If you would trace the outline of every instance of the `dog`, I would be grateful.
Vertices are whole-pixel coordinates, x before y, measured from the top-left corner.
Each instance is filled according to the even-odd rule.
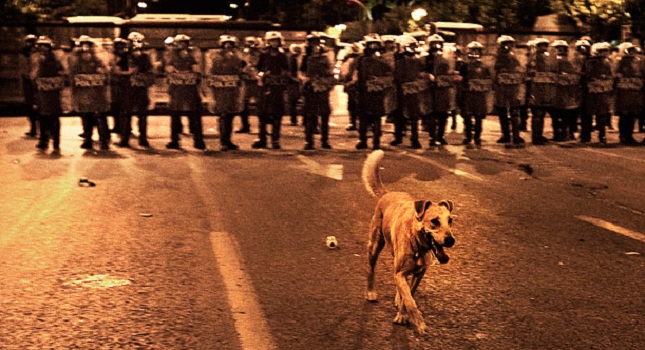
[[[421,281],[433,256],[442,264],[448,263],[449,258],[443,249],[451,247],[456,243],[451,231],[453,217],[452,213],[454,206],[452,201],[445,199],[436,204],[428,200],[415,200],[410,194],[403,192],[388,192],[381,181],[379,167],[384,154],[381,149],[371,153],[365,161],[362,170],[363,183],[368,192],[378,199],[371,222],[367,251],[368,249],[369,271],[367,277],[367,286],[366,299],[371,302],[377,302],[377,293],[374,288],[375,267],[379,254],[386,244],[392,248],[396,289],[395,305],[398,311],[393,323],[401,325],[412,324],[421,335],[425,332],[426,325],[413,296]]]

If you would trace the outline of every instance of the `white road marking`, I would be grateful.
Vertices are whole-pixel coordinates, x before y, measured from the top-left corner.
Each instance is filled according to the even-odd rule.
[[[295,168],[303,169],[308,172],[314,174],[319,175],[341,181],[343,178],[343,167],[341,164],[337,164],[323,165],[303,155],[297,155],[297,158],[304,163],[304,168],[298,167]]]
[[[210,237],[212,250],[214,254],[227,291],[228,300],[243,350],[254,350],[277,349],[271,335],[261,307],[256,297],[256,292],[250,283],[251,279],[246,273],[238,252],[237,243],[231,235],[225,232],[211,232]]]
[[[272,336],[267,322],[253,286],[251,277],[247,274],[237,242],[228,232],[211,232],[209,236],[216,263],[226,289],[228,302],[233,316],[235,327],[243,350],[274,350],[278,348]],[[210,192],[206,182],[206,174],[204,168],[198,165],[197,160],[193,157],[188,157],[188,164],[191,169],[191,175],[193,182],[197,188],[198,195],[207,208],[218,208],[215,198]],[[213,215],[220,215],[217,209],[213,209],[210,214],[209,219],[212,228],[222,224]]]
[[[610,156],[625,159],[631,161],[633,161],[645,163],[645,159],[628,157],[623,155],[611,153],[612,152],[606,152],[599,150],[588,148],[579,148],[588,152],[590,152],[600,154],[606,156]]]
[[[601,219],[596,218],[583,215],[577,215],[576,218],[590,223],[598,227],[618,233],[630,238],[640,241],[645,243],[645,234],[630,230],[616,225],[610,222],[605,221]]]
[[[485,179],[480,177],[458,169],[448,167],[444,165],[425,157],[412,153],[403,152],[404,154],[410,157],[432,165],[445,171],[452,173],[456,175],[466,177],[472,180],[483,181]]]

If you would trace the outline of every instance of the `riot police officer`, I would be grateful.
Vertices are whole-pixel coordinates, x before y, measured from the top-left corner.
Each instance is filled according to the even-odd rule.
[[[556,50],[555,57],[554,71],[556,84],[555,89],[555,96],[553,100],[553,105],[552,114],[554,129],[553,131],[555,140],[575,139],[574,133],[577,127],[577,116],[579,112],[582,101],[582,93],[580,83],[580,79],[582,67],[582,62],[571,57],[568,43],[563,40],[556,40],[550,45]]]
[[[180,134],[182,130],[182,124],[181,119],[182,115],[187,115],[189,119],[189,126],[193,135],[193,144],[194,148],[202,150],[206,148],[203,137],[203,131],[201,109],[201,98],[198,89],[198,85],[201,79],[201,70],[196,57],[198,53],[198,49],[190,46],[190,37],[184,34],[179,34],[174,37],[174,49],[168,63],[165,68],[170,84],[169,89],[170,101],[169,105],[171,118],[171,141],[165,146],[170,149],[179,149]]]
[[[122,85],[124,95],[122,100],[119,117],[120,135],[120,141],[119,146],[124,147],[129,147],[129,141],[132,130],[132,116],[137,114],[138,120],[138,129],[139,133],[138,144],[143,147],[149,147],[147,136],[147,128],[148,106],[150,101],[148,88],[154,83],[153,67],[150,56],[144,51],[145,37],[143,34],[136,32],[131,32],[128,36],[129,53],[122,60],[128,59],[126,63],[117,64],[117,74],[123,82]]]
[[[552,57],[548,51],[549,45],[549,41],[544,38],[538,38],[533,41],[536,48],[535,54],[531,56],[527,66],[527,76],[530,81],[529,104],[532,114],[531,126],[532,136],[532,143],[535,145],[544,145],[548,140],[543,136],[544,126],[544,122],[547,111],[552,105],[555,94],[555,76],[553,72],[553,66]],[[560,128],[555,119],[552,118],[553,124],[554,136],[558,134],[557,132]],[[555,140],[562,141],[559,137]]]
[[[507,143],[511,142],[511,133],[513,144],[523,144],[524,142],[520,135],[520,128],[521,120],[519,108],[525,103],[526,84],[524,69],[515,55],[513,51],[515,44],[515,39],[507,35],[503,35],[497,38],[497,55],[494,68],[495,73],[494,84],[495,95],[494,104],[495,109],[498,116],[502,133],[502,137],[496,141],[499,143]]]
[[[448,144],[444,137],[446,125],[449,113],[452,111],[455,102],[454,75],[454,63],[444,57],[444,40],[438,33],[428,37],[429,51],[426,57],[426,71],[429,75],[431,83],[432,111],[429,117],[428,124],[430,136],[430,146],[444,145]]]
[[[38,117],[35,108],[35,99],[33,82],[30,78],[30,73],[33,69],[32,64],[32,54],[34,53],[36,41],[38,40],[37,35],[29,34],[23,38],[23,45],[20,50],[19,61],[23,94],[25,100],[25,104],[27,108],[27,114],[30,126],[29,131],[25,133],[26,136],[33,137],[37,137],[38,125]]]
[[[386,104],[385,100],[388,94],[392,92],[394,88],[393,81],[393,67],[381,56],[382,44],[379,34],[372,33],[364,36],[365,47],[363,56],[358,60],[357,65],[356,83],[358,87],[359,101],[359,141],[356,146],[357,149],[367,149],[367,137],[368,127],[371,126],[373,137],[373,149],[380,149],[381,125],[381,117],[387,114]]]
[[[605,42],[594,43],[591,49],[592,55],[585,63],[584,70],[584,86],[586,94],[585,105],[586,111],[583,115],[581,137],[581,142],[589,142],[591,138],[592,124],[592,116],[596,116],[596,126],[598,130],[598,137],[601,144],[606,144],[606,127],[610,117],[613,95],[614,78],[611,65],[608,57],[610,53],[611,45]]]
[[[329,142],[329,119],[331,112],[329,98],[329,94],[335,83],[332,70],[332,65],[328,58],[317,34],[314,33],[307,36],[307,45],[300,69],[300,77],[303,84],[304,106],[305,141],[305,150],[309,150],[314,149],[314,134],[319,124],[317,119],[320,115],[320,124],[321,144],[322,148],[328,149],[332,148]]]
[[[35,90],[35,99],[39,116],[40,132],[40,138],[37,146],[40,150],[49,148],[49,140],[53,140],[53,148],[55,152],[60,151],[60,116],[62,112],[61,103],[61,91],[65,84],[63,78],[65,71],[63,66],[59,59],[53,54],[53,43],[47,36],[40,36],[36,42],[36,51],[37,59],[30,76],[34,82]]]
[[[260,56],[257,67],[258,75],[258,83],[261,88],[259,106],[259,137],[252,145],[253,148],[267,148],[267,125],[271,124],[272,128],[271,133],[271,143],[273,149],[280,149],[280,138],[282,118],[285,112],[285,91],[291,79],[289,69],[288,59],[282,47],[283,41],[282,33],[275,31],[270,31],[265,33],[265,41],[267,46]]]
[[[640,115],[643,109],[643,63],[641,58],[637,54],[638,48],[628,41],[619,45],[619,51],[620,59],[617,64],[616,71],[616,94],[615,111],[619,118],[619,138],[621,144],[630,145],[638,143],[633,137],[633,132],[635,121]]]
[[[291,125],[294,126],[298,125],[298,106],[302,93],[301,89],[302,87],[298,78],[301,64],[303,57],[303,48],[301,44],[294,44],[296,43],[290,45],[288,52],[289,71],[291,79],[288,85],[287,90],[288,111],[290,118]],[[311,34],[306,37],[310,38]]]
[[[120,122],[122,118],[123,110],[123,104],[125,100],[129,83],[129,45],[128,40],[118,37],[113,40],[113,57],[111,71],[111,75],[112,77],[110,86],[111,94],[111,111],[113,118],[113,127],[109,132],[120,134],[121,132],[121,127]]]
[[[493,85],[493,74],[491,69],[481,60],[484,47],[479,41],[472,41],[467,46],[467,60],[459,71],[463,78],[462,85],[461,113],[464,121],[464,133],[465,137],[462,143],[469,144],[474,140],[476,145],[481,145],[482,121],[491,110],[490,101]]]
[[[247,63],[243,59],[237,48],[238,39],[230,35],[220,35],[218,43],[219,49],[214,55],[209,73],[209,84],[212,90],[215,101],[215,114],[219,116],[220,142],[222,151],[237,150],[238,146],[232,142],[231,138],[233,125],[233,117],[243,111],[243,94],[242,76]]]
[[[569,127],[571,133],[578,131],[578,123],[582,124],[582,120],[591,120],[591,116],[585,117],[586,111],[585,104],[586,98],[586,89],[583,88],[584,83],[583,78],[584,68],[585,64],[591,53],[591,43],[585,39],[581,38],[575,42],[575,51],[573,60],[574,66],[579,67],[580,71],[580,82],[577,86],[577,90],[580,94],[580,106],[577,111],[575,119],[572,122]],[[590,140],[586,140],[588,143]]]
[[[421,145],[418,138],[419,126],[419,119],[423,116],[427,114],[428,105],[424,95],[427,91],[429,87],[429,83],[425,69],[425,63],[419,52],[419,48],[418,41],[413,37],[409,35],[404,35],[399,38],[399,43],[401,51],[395,60],[394,79],[398,93],[399,111],[395,116],[394,122],[395,126],[394,139],[390,144],[395,146],[401,144],[403,140],[403,134],[409,122],[411,129],[410,141],[412,149],[420,149]]]
[[[90,36],[82,35],[77,40],[73,54],[70,58],[70,74],[72,81],[72,94],[74,109],[82,117],[84,143],[80,147],[84,149],[93,149],[92,137],[94,126],[98,131],[101,150],[109,150],[110,135],[106,115],[109,109],[108,96],[108,64],[97,56],[98,46]]]
[[[257,66],[261,52],[262,39],[257,37],[247,36],[244,41],[243,57],[247,65],[247,68],[243,76],[245,101],[244,102],[244,109],[240,114],[241,121],[242,125],[240,129],[235,132],[240,133],[250,133],[250,126],[249,119],[250,109],[252,105],[257,106],[259,98],[260,89],[258,85],[257,72]]]

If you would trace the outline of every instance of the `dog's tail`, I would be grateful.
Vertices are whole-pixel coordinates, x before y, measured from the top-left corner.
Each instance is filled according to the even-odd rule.
[[[385,153],[381,150],[376,150],[369,155],[365,161],[363,166],[362,173],[362,180],[365,187],[370,194],[375,197],[379,198],[383,196],[387,191],[382,182],[379,171],[380,163]]]

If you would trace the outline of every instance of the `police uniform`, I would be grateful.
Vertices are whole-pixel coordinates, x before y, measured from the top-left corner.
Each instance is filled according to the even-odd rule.
[[[219,115],[220,137],[221,150],[225,151],[238,149],[238,146],[233,143],[231,139],[234,116],[240,113],[244,109],[242,77],[246,63],[239,54],[236,48],[237,42],[237,38],[227,35],[221,35],[219,41],[220,49],[215,53],[209,73],[209,84],[211,87],[215,101],[215,114]]]
[[[198,63],[195,56],[197,48],[187,46],[191,37],[184,35],[177,35],[175,38],[175,48],[166,67],[166,72],[169,79],[169,89],[170,101],[169,105],[171,120],[171,142],[166,147],[172,149],[176,149],[180,148],[180,134],[182,130],[182,124],[181,119],[182,115],[187,115],[189,119],[189,126],[193,135],[193,146],[197,149],[206,149],[203,137],[203,131],[201,109],[201,98],[198,89],[198,85],[201,79]]]
[[[514,44],[514,38],[504,35],[497,38],[498,54],[495,63],[494,93],[495,97],[494,102],[495,109],[498,116],[502,133],[502,137],[496,141],[499,143],[508,143],[512,141],[515,144],[520,144],[525,142],[520,136],[520,128],[521,120],[519,108],[525,104],[526,83],[524,69],[512,51]]]
[[[641,58],[635,55],[637,48],[631,43],[624,43],[619,46],[619,52],[622,56],[617,64],[616,71],[616,93],[615,112],[619,118],[619,133],[620,143],[630,145],[637,143],[633,136],[633,132],[635,121],[640,115],[643,109],[643,63]]]
[[[33,78],[35,90],[35,101],[39,115],[40,135],[39,141],[36,147],[47,150],[50,138],[53,142],[53,149],[57,152],[60,148],[60,115],[62,114],[61,95],[61,91],[65,84],[63,79],[64,69],[62,64],[52,51],[53,43],[48,37],[40,37],[36,43],[38,59],[30,76]]]
[[[535,145],[544,145],[548,140],[543,136],[544,126],[547,111],[552,107],[555,94],[555,79],[554,66],[552,56],[548,51],[549,41],[543,38],[539,38],[534,40],[536,51],[529,61],[527,68],[527,75],[531,83],[530,85],[529,104],[532,114],[531,126],[532,136],[532,143]],[[557,118],[552,117],[554,137],[559,140],[558,133],[560,127],[557,122]]]
[[[454,68],[450,61],[443,56],[443,44],[444,40],[439,35],[435,34],[428,38],[430,45],[430,49],[429,53],[426,57],[426,72],[431,75],[432,79],[431,89],[432,107],[432,111],[427,121],[430,138],[430,146],[443,145],[448,144],[444,137],[446,125],[449,113],[454,109],[455,102],[454,75]]]
[[[132,132],[131,124],[133,115],[137,115],[139,136],[138,141],[139,145],[145,147],[149,146],[147,138],[147,127],[148,107],[150,103],[149,88],[153,83],[154,79],[153,71],[153,67],[150,56],[143,49],[143,41],[145,38],[142,34],[135,32],[131,32],[128,37],[131,46],[127,58],[127,64],[118,65],[122,74],[124,96],[121,104],[120,123],[119,121],[121,139],[120,146],[129,147],[129,139]],[[124,67],[128,69],[123,71]]]
[[[556,83],[556,90],[553,102],[552,117],[554,121],[554,139],[557,140],[575,139],[575,133],[577,126],[577,117],[582,101],[582,94],[580,82],[580,78],[582,66],[582,62],[569,54],[568,45],[566,41],[560,40],[556,40],[550,45],[556,49],[554,70]]]
[[[333,77],[331,64],[322,47],[319,43],[310,43],[307,48],[301,67],[301,71],[305,77],[306,81],[303,86],[304,102],[305,144],[305,149],[314,149],[314,134],[318,126],[318,117],[321,116],[320,124],[321,144],[323,148],[330,149],[329,138],[329,119],[331,112],[329,97],[329,93],[335,84],[335,80]]]
[[[602,42],[596,43],[592,46],[592,56],[586,60],[583,73],[583,79],[586,97],[585,102],[585,112],[582,119],[581,142],[589,142],[591,138],[592,124],[592,116],[596,116],[596,126],[598,130],[599,143],[606,143],[606,127],[612,113],[611,108],[613,101],[614,93],[613,89],[614,83],[614,78],[611,65],[607,56],[611,47],[609,43]]]
[[[289,69],[288,58],[281,47],[282,43],[282,37],[280,33],[276,32],[267,32],[265,36],[265,42],[269,45],[260,56],[257,68],[258,74],[261,78],[258,84],[261,84],[259,106],[259,137],[252,145],[253,148],[266,148],[267,128],[268,123],[272,125],[271,136],[272,149],[280,149],[280,137],[282,117],[285,112],[285,91],[291,79]],[[272,46],[276,41],[278,45]]]
[[[29,131],[24,134],[30,137],[36,137],[38,130],[38,116],[34,107],[35,105],[35,97],[34,84],[29,75],[33,68],[32,65],[32,56],[36,42],[38,37],[32,34],[30,34],[23,37],[24,45],[20,50],[19,61],[19,67],[21,75],[21,80],[26,109],[30,127]]]
[[[418,137],[419,119],[423,116],[427,114],[427,106],[424,94],[429,90],[429,84],[427,75],[425,72],[425,61],[417,54],[417,47],[418,43],[414,37],[408,36],[400,38],[402,52],[396,55],[394,74],[394,79],[398,93],[399,109],[399,114],[395,120],[395,138],[390,145],[398,145],[402,142],[404,132],[408,123],[410,124],[411,132],[410,139],[412,148],[417,149],[421,148]]]
[[[259,98],[260,90],[257,77],[257,66],[261,52],[260,46],[261,42],[261,38],[251,37],[245,37],[245,47],[243,51],[243,57],[248,67],[243,76],[244,88],[244,94],[245,98],[244,103],[244,109],[240,114],[242,127],[235,132],[242,133],[250,133],[250,128],[249,117],[251,105],[257,106]]]
[[[84,141],[80,148],[93,149],[92,133],[95,125],[98,131],[101,150],[109,150],[110,135],[106,115],[109,109],[108,92],[108,66],[97,55],[97,46],[89,36],[82,36],[77,40],[77,45],[70,59],[70,75],[72,83],[72,96],[74,109],[82,118]]]
[[[482,62],[481,57],[483,46],[481,43],[475,41],[468,44],[468,61],[466,61],[459,71],[461,76],[463,77],[462,84],[461,114],[464,121],[464,133],[465,137],[462,143],[469,144],[474,140],[475,144],[481,144],[482,121],[490,111],[491,107],[490,105],[493,83],[493,74],[490,68]]]
[[[359,100],[359,142],[356,146],[357,149],[367,149],[367,137],[368,127],[371,126],[373,138],[373,149],[380,149],[381,125],[381,119],[387,112],[385,100],[388,93],[394,88],[393,83],[393,67],[379,54],[382,47],[378,34],[368,34],[365,38],[365,46],[364,55],[360,57],[357,63],[357,81]]]

